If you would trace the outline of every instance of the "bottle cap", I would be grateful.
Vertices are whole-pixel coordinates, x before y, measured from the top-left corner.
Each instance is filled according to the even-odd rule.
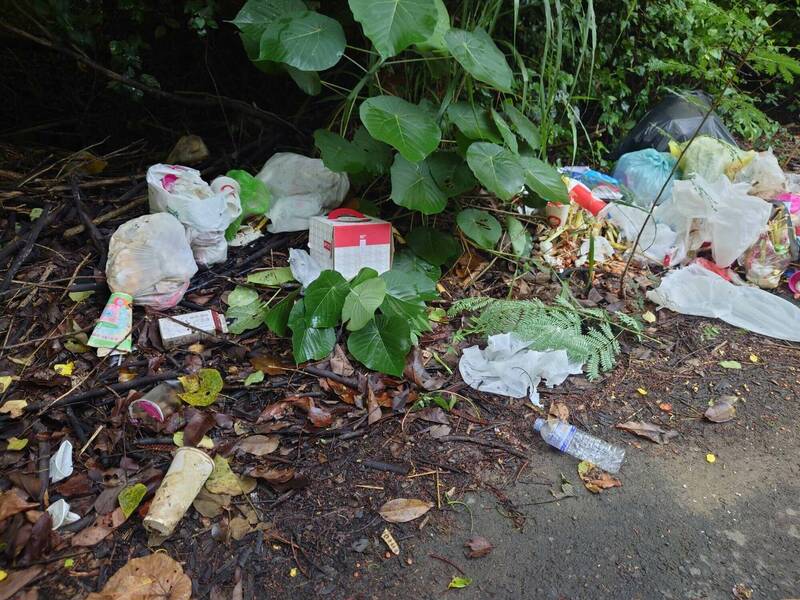
[[[541,431],[542,428],[545,423],[545,419],[539,418],[537,418],[534,423],[534,430],[538,432]]]

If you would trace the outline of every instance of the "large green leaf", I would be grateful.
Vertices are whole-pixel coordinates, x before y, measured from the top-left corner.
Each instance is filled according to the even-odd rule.
[[[502,227],[495,217],[485,211],[476,209],[464,209],[457,214],[457,223],[460,229],[481,248],[488,249],[492,249],[497,243],[502,235]]]
[[[349,285],[342,275],[336,271],[326,270],[321,273],[319,277],[308,286],[304,300],[304,309],[308,325],[315,328],[335,327],[340,321],[342,308],[345,298],[349,292]]]
[[[247,304],[231,305],[226,312],[225,316],[230,322],[228,329],[230,333],[238,335],[248,330],[258,328],[263,321],[266,312],[266,308],[264,303],[257,299]]]
[[[320,71],[334,66],[342,56],[346,43],[344,33],[340,24],[334,19],[313,11],[303,11],[276,20],[266,27],[260,41],[258,60],[270,60],[284,63],[302,71]]]
[[[377,278],[379,275],[377,271],[369,267],[362,267],[356,275],[356,276],[351,279],[349,283],[351,289],[356,286],[364,282],[374,278]]]
[[[293,306],[289,317],[288,324],[293,333],[292,338],[293,353],[295,360],[298,364],[312,360],[319,360],[328,356],[335,346],[336,340],[336,333],[334,327],[316,328],[308,325],[309,316],[306,310],[304,300],[299,300]]]
[[[350,334],[347,341],[348,351],[359,361],[370,369],[398,377],[402,376],[405,365],[405,358],[411,347],[411,334],[408,323],[403,318],[378,315],[373,319],[369,321],[364,328]]]
[[[491,115],[494,122],[503,139],[505,146],[515,154],[519,152],[518,144],[515,136],[511,129],[501,115],[492,108],[491,111]]]
[[[450,235],[430,227],[415,227],[406,237],[406,242],[415,254],[434,266],[438,266],[455,261],[461,255],[461,245]]]
[[[366,128],[360,127],[356,130],[352,143],[356,149],[361,152],[364,158],[364,167],[367,172],[376,175],[386,174],[392,161],[392,148],[388,145],[372,137]]]
[[[537,150],[540,146],[539,130],[530,120],[509,101],[506,105],[505,112],[517,132],[532,150]]]
[[[513,253],[519,257],[525,257],[530,255],[532,248],[532,239],[530,234],[521,221],[510,215],[506,217],[506,227],[512,247]]]
[[[441,132],[433,116],[420,107],[397,97],[384,95],[369,98],[362,103],[360,109],[360,118],[371,136],[376,139],[389,144],[399,151],[409,162],[419,162],[437,148],[441,139]]]
[[[567,188],[557,170],[546,162],[530,156],[521,156],[519,159],[520,164],[524,171],[525,184],[543,199],[547,201],[565,204],[570,202]]]
[[[447,109],[447,116],[451,123],[453,123],[463,135],[472,140],[485,140],[497,143],[501,143],[502,139],[492,121],[488,111],[469,104],[464,102],[458,102],[450,105]]]
[[[373,317],[375,312],[384,300],[386,292],[386,283],[382,278],[374,277],[353,286],[344,303],[342,311],[342,321],[347,323],[347,330],[356,331],[364,327]]]
[[[443,0],[433,0],[437,10],[437,18],[435,27],[432,35],[423,42],[416,44],[417,51],[428,52],[433,51],[443,53],[447,53],[447,47],[444,35],[451,27],[449,14]]]
[[[477,182],[464,159],[454,152],[442,151],[436,151],[427,160],[431,174],[438,187],[449,197],[454,197],[471,190],[477,186]]]
[[[268,329],[277,335],[285,337],[289,318],[292,309],[299,294],[299,289],[288,295],[282,300],[269,308],[264,317],[264,322]]]
[[[283,65],[286,71],[301,90],[308,95],[315,96],[320,94],[321,90],[321,81],[319,75],[316,71],[304,71],[288,65]]]
[[[252,284],[273,287],[279,287],[284,283],[296,281],[290,267],[276,267],[273,268],[252,272],[247,276],[247,282]]]
[[[520,164],[519,157],[508,150],[498,145],[484,142],[476,142],[471,144],[467,152],[467,161],[472,171],[483,186],[503,200],[509,200],[520,192],[525,181],[523,169]]]
[[[376,175],[385,173],[392,156],[391,147],[371,137],[366,128],[359,128],[351,142],[347,140],[338,134],[320,128],[314,132],[315,144],[320,151],[323,162],[327,168],[335,172],[346,172],[352,174],[367,172]]]
[[[503,54],[486,31],[479,27],[472,32],[452,27],[445,35],[445,40],[452,55],[466,71],[476,79],[488,84],[501,91],[510,92],[513,78],[513,74]]]
[[[362,26],[364,33],[371,41],[383,59],[391,57],[413,44],[425,41],[433,35],[436,27],[438,14],[435,0],[349,0],[349,5],[354,17]]]
[[[416,255],[411,251],[407,249],[403,249],[396,253],[392,265],[392,270],[408,273],[419,273],[430,279],[435,283],[441,278],[441,268],[431,264]]]
[[[447,203],[447,195],[438,187],[431,174],[427,159],[416,163],[410,162],[398,153],[391,168],[391,199],[400,206],[429,215],[443,211]]]
[[[280,18],[296,12],[305,11],[307,7],[301,0],[248,0],[236,16],[231,22],[241,31],[242,41],[249,58],[254,61],[258,58],[261,35],[269,24]]]
[[[403,271],[398,269],[393,268],[379,276],[386,282],[386,294],[399,299],[416,301],[419,300],[433,300],[439,297],[436,287],[436,282],[431,279],[424,273],[417,271]]]

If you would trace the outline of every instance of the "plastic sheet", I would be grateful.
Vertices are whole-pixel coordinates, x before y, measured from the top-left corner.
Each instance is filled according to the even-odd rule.
[[[676,244],[676,232],[664,223],[659,223],[651,217],[644,226],[647,213],[644,209],[638,207],[619,204],[609,204],[600,216],[615,225],[620,231],[621,238],[632,243],[636,238],[639,231],[644,227],[636,252],[637,256],[642,256],[648,260],[663,266],[669,266],[675,262]]]
[[[669,153],[661,152],[648,148],[623,155],[618,161],[613,174],[616,179],[632,193],[634,203],[643,208],[648,209],[656,199],[666,181],[667,185],[659,199],[659,205],[671,197],[673,181],[676,175],[670,176],[677,160]]]
[[[107,281],[112,292],[123,292],[133,296],[135,304],[151,306],[160,309],[172,308],[182,299],[191,278],[198,271],[188,241],[188,235],[182,224],[169,213],[157,213],[132,219],[119,227],[110,238],[106,270]]]
[[[459,364],[459,370],[464,381],[473,388],[485,392],[517,398],[528,396],[534,405],[541,407],[537,386],[543,379],[546,386],[551,388],[564,382],[569,375],[582,373],[582,364],[570,361],[565,350],[539,352],[528,349],[529,344],[510,333],[489,336],[487,347],[483,351],[477,345],[464,349]]]
[[[646,148],[653,148],[658,151],[667,151],[669,141],[683,142],[691,138],[699,126],[700,133],[735,145],[734,138],[716,114],[711,114],[701,126],[704,116],[711,104],[710,96],[701,91],[688,91],[680,94],[670,93],[648,112],[644,116],[619,144],[610,158],[615,160],[627,153]]]
[[[747,194],[749,184],[734,184],[722,175],[715,182],[709,182],[700,177],[674,183],[672,199],[658,207],[654,214],[656,221],[668,225],[676,234],[676,250],[672,264],[679,264],[689,252],[697,250],[706,242],[710,243],[714,261],[721,267],[728,267],[754,243],[765,229],[773,207],[763,199]]]
[[[270,158],[256,177],[265,183],[272,194],[272,201],[268,215],[271,221],[267,229],[272,233],[305,230],[309,229],[309,217],[321,215],[341,205],[349,189],[349,181],[346,174],[333,172],[325,167],[322,160],[291,153],[277,153]]]
[[[70,505],[63,499],[59,499],[48,507],[46,512],[51,515],[52,523],[52,529],[56,530],[62,526],[70,524],[80,520],[80,515],[70,511]]]
[[[291,248],[289,252],[288,262],[293,276],[302,286],[304,290],[321,275],[322,269],[315,259],[305,250]]]
[[[218,177],[209,184],[204,181],[197,170],[185,166],[157,164],[150,167],[147,173],[150,212],[155,213],[166,212],[176,217],[187,228],[191,249],[198,264],[209,265],[227,260],[227,243],[225,239],[225,230],[242,212],[239,196],[240,187],[237,181],[229,177]]]
[[[646,292],[648,299],[677,313],[720,319],[732,325],[760,334],[778,339],[800,342],[800,308],[778,296],[755,287],[735,285],[697,264],[692,264],[668,274],[657,289]]]
[[[606,238],[602,236],[596,236],[594,239],[594,262],[598,264],[602,263],[614,254],[614,249]],[[589,257],[590,243],[589,238],[582,241],[579,251],[581,253],[575,262],[575,267],[580,267],[588,262]]]

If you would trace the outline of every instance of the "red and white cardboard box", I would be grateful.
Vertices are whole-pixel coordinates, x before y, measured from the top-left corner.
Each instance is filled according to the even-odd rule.
[[[368,267],[382,273],[391,269],[393,254],[393,244],[392,227],[390,223],[376,218],[366,216],[357,211],[345,208],[332,211],[329,215],[310,218],[309,241],[310,254],[323,270],[331,269],[337,271],[347,279],[354,277],[362,268]]]

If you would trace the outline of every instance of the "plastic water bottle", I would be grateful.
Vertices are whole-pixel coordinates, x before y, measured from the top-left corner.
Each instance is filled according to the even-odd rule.
[[[590,462],[607,472],[614,473],[619,471],[625,456],[625,450],[594,437],[578,429],[572,425],[559,421],[537,418],[534,424],[534,429],[539,432],[544,441],[551,446],[576,458]]]

